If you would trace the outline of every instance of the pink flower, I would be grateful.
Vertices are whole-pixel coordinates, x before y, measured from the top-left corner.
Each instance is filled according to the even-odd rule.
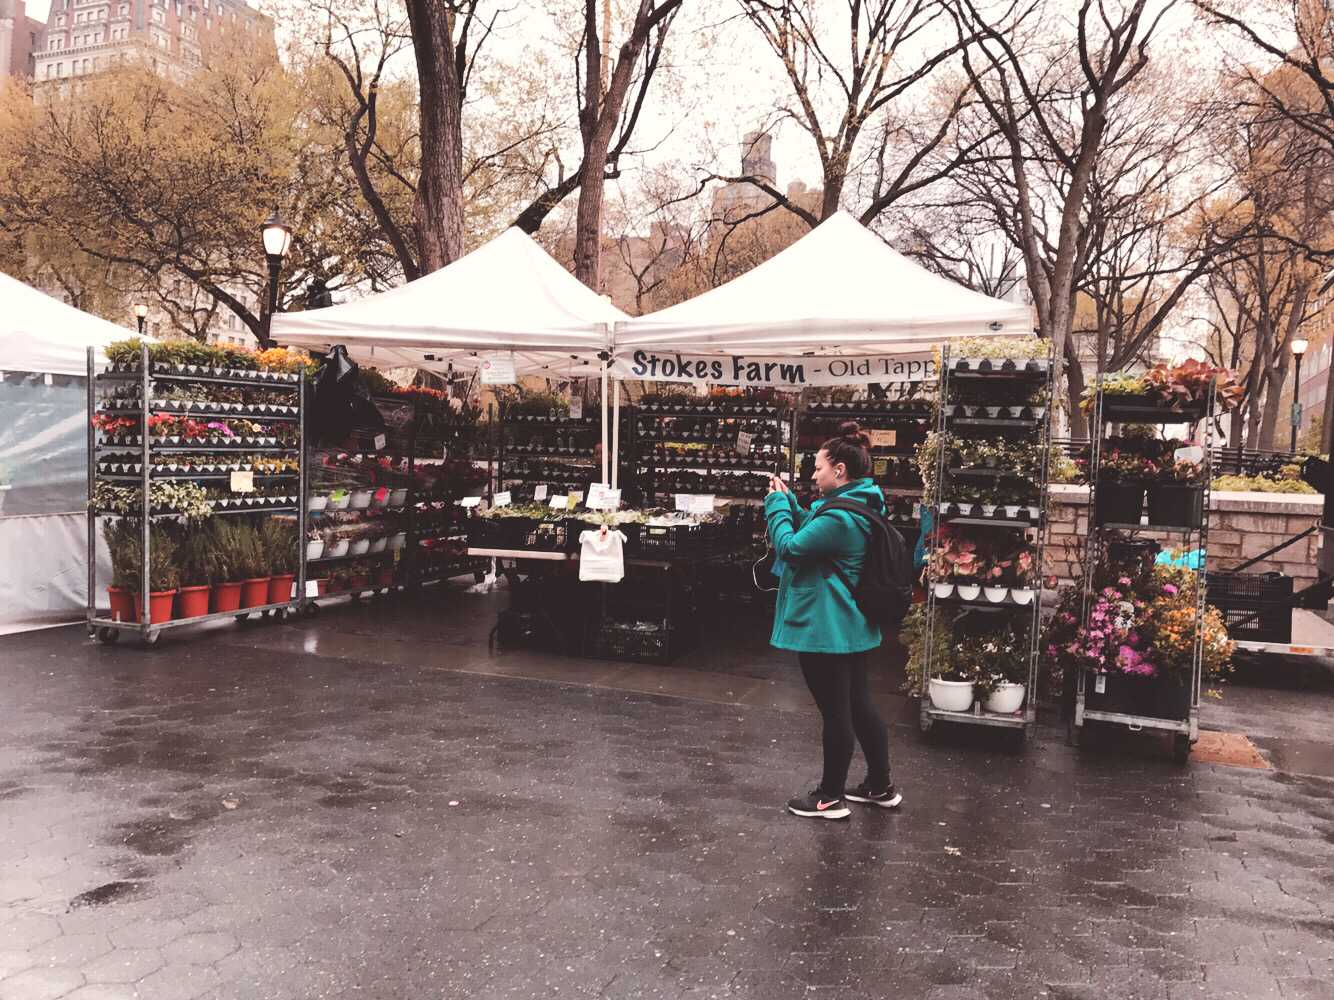
[[[1163,592],[1168,595],[1175,595],[1178,593],[1178,589],[1175,585],[1169,584],[1165,584],[1163,588]]]

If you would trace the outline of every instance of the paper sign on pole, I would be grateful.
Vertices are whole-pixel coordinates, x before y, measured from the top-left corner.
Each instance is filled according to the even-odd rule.
[[[503,491],[495,494],[493,498],[492,507],[501,507],[510,505],[512,501],[511,491]]]
[[[314,580],[307,580],[305,583],[305,597],[318,597],[318,581]]]
[[[681,494],[674,495],[675,505],[675,509],[680,512],[688,512],[690,508],[689,503],[690,499],[689,495]]]
[[[583,400],[581,396],[577,395],[571,397],[569,405],[569,416],[574,419],[581,419],[583,415]]]
[[[482,384],[514,384],[517,380],[513,357],[509,355],[494,354],[485,356],[480,365],[481,380]]]
[[[603,498],[609,488],[607,484],[596,483],[590,485],[588,492],[588,498],[585,505],[591,509],[598,509],[602,506]]]
[[[231,491],[245,493],[254,492],[253,471],[248,470],[244,471],[232,471],[230,475],[230,485]]]
[[[738,435],[736,450],[739,455],[748,456],[751,452],[754,435],[752,432],[740,431]]]
[[[458,505],[468,509],[474,508],[480,505],[482,497],[478,496],[466,497],[459,501],[458,500]]]
[[[715,508],[715,497],[711,495],[698,495],[676,494],[675,499],[675,506],[678,511],[695,514],[705,514],[712,513]]]
[[[568,496],[564,494],[550,496],[550,509],[568,509]]]
[[[534,490],[534,501],[539,502],[548,498],[549,492],[548,484],[538,484]]]
[[[621,490],[604,487],[597,487],[595,493],[591,492],[587,504],[590,509],[615,510],[619,508],[621,499]]]
[[[386,436],[383,434],[377,434],[374,439],[374,446],[375,450],[382,450],[386,445]]]
[[[871,442],[871,447],[875,448],[888,447],[895,447],[897,443],[897,431],[892,429],[887,430],[881,429],[873,429],[868,431]]]

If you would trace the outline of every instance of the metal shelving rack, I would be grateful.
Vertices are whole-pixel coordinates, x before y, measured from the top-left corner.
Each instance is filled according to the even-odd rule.
[[[996,603],[979,593],[976,599],[936,597],[934,580],[928,575],[926,590],[926,653],[920,693],[920,728],[928,734],[938,721],[1014,729],[1022,742],[1031,736],[1036,720],[1037,684],[1041,623],[1041,588],[1047,517],[1052,395],[1054,362],[1050,349],[1046,359],[951,359],[948,346],[943,348],[936,432],[939,440],[934,491],[924,499],[936,525],[953,524],[1022,532],[1033,544],[1032,597],[1024,604],[1015,599],[1012,592]],[[942,614],[961,618],[968,614],[1005,615],[1027,623],[1028,667],[1023,707],[1013,715],[986,712],[979,698],[969,711],[958,712],[935,708],[928,695],[936,630]],[[981,502],[961,502],[950,496],[952,484],[959,480],[998,481],[1006,475],[1000,470],[960,470],[948,468],[951,443],[962,437],[986,437],[1029,442],[1038,449],[1040,474],[1034,486],[1035,505],[1000,504],[989,515]],[[1024,404],[1032,416],[969,415],[965,409],[987,405],[979,402],[955,403],[950,390],[961,385],[973,387],[1025,387],[1039,391],[1040,402]]]
[[[531,496],[533,486],[546,484],[554,493],[585,491],[602,476],[594,456],[594,449],[600,438],[601,417],[597,414],[575,417],[534,414],[512,414],[502,407],[496,430],[498,438],[496,450],[497,460],[495,481],[497,491],[511,490],[517,485]],[[525,430],[568,434],[570,443],[578,437],[580,444],[516,445],[510,443],[511,434]]]
[[[1212,384],[1203,405],[1190,409],[1176,410],[1149,404],[1139,405],[1116,400],[1109,414],[1102,375],[1098,376],[1091,422],[1090,499],[1081,620],[1088,618],[1096,570],[1105,558],[1109,532],[1119,532],[1132,537],[1157,534],[1180,540],[1182,548],[1191,552],[1193,542],[1200,552],[1199,567],[1195,573],[1195,633],[1186,718],[1178,719],[1088,708],[1088,672],[1081,670],[1077,675],[1074,710],[1067,735],[1072,745],[1080,746],[1084,726],[1091,721],[1124,726],[1134,731],[1152,729],[1174,733],[1174,757],[1182,763],[1188,761],[1192,745],[1198,740],[1203,646],[1203,622],[1206,600],[1206,573],[1211,497],[1215,388]],[[1105,430],[1109,424],[1194,425],[1203,420],[1202,507],[1199,527],[1168,527],[1148,524],[1147,512],[1137,524],[1110,523],[1097,524],[1098,480]]]
[[[373,562],[394,561],[399,565],[393,583],[388,585],[371,580],[366,587],[348,588],[305,598],[306,607],[317,606],[319,601],[342,596],[358,599],[364,595],[387,594],[404,587],[416,588],[448,578],[456,568],[459,576],[474,571],[477,561],[464,557],[452,562],[426,565],[422,543],[425,539],[450,537],[451,533],[422,528],[421,520],[428,514],[417,505],[456,497],[421,496],[415,484],[418,461],[430,464],[430,459],[419,453],[419,435],[423,424],[422,403],[412,398],[377,398],[373,401],[381,411],[399,406],[410,412],[388,435],[384,448],[376,449],[370,434],[363,430],[353,431],[352,448],[318,449],[314,451],[344,451],[351,455],[375,459],[386,457],[405,460],[408,483],[406,503],[400,508],[365,508],[398,515],[407,537],[406,544],[397,556],[394,551],[306,559],[303,551],[303,563],[331,568],[342,562],[361,560]],[[310,514],[326,517],[339,512],[327,510]],[[312,472],[316,463],[308,462],[306,468]],[[461,527],[454,535],[465,537]]]
[[[742,402],[704,403],[697,406],[670,404],[652,404],[634,409],[632,418],[634,471],[642,484],[646,506],[656,502],[669,504],[673,493],[711,494],[726,499],[762,500],[767,490],[767,481],[741,491],[664,488],[661,474],[670,471],[723,473],[731,477],[748,474],[753,477],[785,474],[790,481],[795,473],[794,412],[781,410],[776,404]],[[750,455],[723,460],[667,458],[656,450],[658,445],[701,443],[735,450],[741,432],[757,433]],[[712,421],[715,425],[712,432],[694,429],[677,431],[670,424],[675,420]],[[726,423],[728,430],[722,433],[718,425]]]
[[[297,608],[301,598],[181,619],[153,622],[150,595],[151,523],[180,518],[180,514],[152,509],[151,483],[155,481],[207,481],[229,478],[230,472],[197,473],[179,470],[164,476],[154,475],[153,455],[172,454],[257,454],[295,457],[299,464],[297,473],[256,474],[255,479],[297,479],[296,505],[278,504],[262,507],[215,508],[214,516],[233,514],[294,514],[298,524],[297,542],[299,551],[296,594],[304,593],[305,478],[301,471],[305,425],[303,381],[300,376],[283,373],[246,373],[208,368],[152,364],[147,343],[142,346],[138,367],[98,371],[94,348],[87,350],[88,468],[87,562],[88,570],[87,628],[90,635],[105,643],[115,642],[123,632],[138,634],[145,645],[155,645],[163,630],[228,618],[243,620],[254,614],[282,617]],[[141,529],[140,599],[142,606],[138,623],[97,616],[96,555],[98,524],[105,517],[137,516]],[[155,412],[187,417],[252,419],[258,422],[296,422],[297,446],[230,444],[203,445],[154,443],[148,420]],[[185,408],[180,404],[155,401],[151,391],[156,383],[180,382],[238,388],[292,391],[294,403],[266,413],[256,406],[220,403],[208,408]],[[98,511],[91,502],[98,479],[140,486],[142,509],[138,516]],[[139,432],[124,443],[99,439],[92,418],[99,412],[139,419]],[[138,382],[138,400],[124,400],[128,405],[99,408],[99,389]],[[104,464],[128,466],[134,471],[112,473],[100,471]]]

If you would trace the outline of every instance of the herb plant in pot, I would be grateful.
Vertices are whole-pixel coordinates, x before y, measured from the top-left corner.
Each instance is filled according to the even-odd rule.
[[[1148,523],[1158,526],[1190,528],[1201,527],[1203,520],[1203,488],[1201,484],[1202,470],[1197,463],[1183,461],[1167,463],[1160,469],[1158,478],[1147,487]]]
[[[181,584],[177,600],[177,613],[179,618],[194,618],[206,615],[209,611],[213,564],[217,556],[211,532],[201,526],[187,527],[178,549]]]
[[[216,519],[208,525],[208,533],[213,550],[210,573],[211,590],[209,607],[211,613],[233,612],[239,609],[241,597],[241,584],[237,570],[239,549],[241,545],[240,534],[245,526],[228,522],[224,519]]]
[[[267,557],[268,569],[271,575],[268,583],[267,604],[280,604],[292,600],[292,591],[298,563],[296,522],[276,517],[265,521],[260,529],[260,539]]]
[[[1120,451],[1114,451],[1101,462],[1095,489],[1096,522],[1100,525],[1111,524],[1138,524],[1142,515],[1145,495],[1145,486],[1143,478],[1146,474],[1144,459],[1140,456]]]
[[[110,609],[109,613],[112,621],[138,621],[135,598],[138,589],[139,571],[138,567],[140,547],[138,525],[128,518],[120,518],[106,523],[104,532],[112,567],[112,580],[108,590]]]
[[[179,582],[179,570],[176,563],[177,549],[175,542],[164,531],[153,529],[150,541],[149,564],[149,578],[150,598],[148,623],[158,623],[171,620],[173,616],[173,605]],[[141,594],[136,591],[135,598],[139,621],[144,619]]]
[[[262,543],[259,531],[253,525],[238,525],[236,560],[235,570],[241,578],[241,592],[240,609],[262,606],[267,601],[269,581],[269,556]]]

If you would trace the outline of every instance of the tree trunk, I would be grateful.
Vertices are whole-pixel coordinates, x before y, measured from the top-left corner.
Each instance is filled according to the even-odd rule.
[[[1079,362],[1078,353],[1072,339],[1068,339],[1065,346],[1064,355],[1066,362],[1066,379],[1068,392],[1070,437],[1074,439],[1090,438],[1088,419],[1080,408],[1080,403],[1086,384],[1082,367]]]
[[[576,277],[595,292],[602,292],[601,278],[602,222],[604,198],[604,171],[610,136],[609,131],[604,142],[598,143],[596,139],[586,147],[581,169],[576,221],[575,253],[574,257]]]
[[[418,72],[421,166],[414,208],[421,273],[430,273],[461,257],[464,249],[464,211],[461,126],[463,99],[463,87],[453,41],[455,13],[435,0],[406,0]]]

